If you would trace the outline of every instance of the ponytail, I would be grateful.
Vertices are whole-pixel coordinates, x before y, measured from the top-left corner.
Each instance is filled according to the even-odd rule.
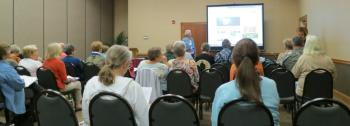
[[[104,85],[108,86],[114,83],[115,83],[115,73],[113,71],[113,67],[109,65],[104,65],[106,66],[103,66],[98,75],[99,77],[99,81],[103,83]]]

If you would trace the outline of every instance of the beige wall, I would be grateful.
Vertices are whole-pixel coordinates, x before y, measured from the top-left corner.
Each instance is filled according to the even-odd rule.
[[[60,42],[71,43],[75,45],[77,50],[76,56],[84,58],[89,50],[91,41],[98,40],[102,40],[106,42],[111,42],[113,39],[114,29],[113,27],[114,23],[113,18],[114,20],[114,0],[0,0],[0,42],[3,41],[16,44],[22,47],[29,44],[34,44],[38,46],[41,56],[44,56],[45,48],[49,43],[56,42]]]
[[[114,33],[114,37],[115,37],[120,33],[124,31],[127,35],[128,31],[128,0],[115,0],[114,11],[115,16],[114,17],[114,28],[115,32]]]
[[[301,11],[300,15],[308,14],[308,26],[310,34],[318,35],[321,39],[321,40],[325,42],[327,46],[327,53],[333,58],[345,60],[350,60],[350,54],[348,45],[350,45],[350,32],[349,28],[350,16],[349,14],[350,10],[350,0],[331,0],[333,1],[327,0],[300,0],[300,5]]]
[[[235,0],[235,2],[232,0],[129,0],[128,6],[129,20],[128,24],[129,46],[139,48],[141,53],[145,53],[147,49],[153,46],[159,46],[163,47],[170,42],[181,39],[180,34],[180,22],[206,22],[206,5],[210,4],[241,3],[256,3],[263,2],[265,5],[265,44],[267,52],[278,52],[282,51],[282,46],[281,42],[284,38],[293,36],[298,25],[299,9],[299,3],[295,0]],[[176,24],[171,24],[171,20],[176,20]],[[144,36],[149,36],[148,40],[144,40]]]

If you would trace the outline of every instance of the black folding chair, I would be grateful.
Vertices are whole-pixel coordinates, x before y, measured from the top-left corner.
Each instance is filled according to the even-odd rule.
[[[272,78],[272,74],[273,70],[280,68],[284,68],[282,66],[276,63],[271,63],[273,64],[268,64],[265,66],[264,67],[264,73],[265,77]]]
[[[136,124],[132,108],[131,107],[127,101],[119,95],[114,93],[108,92],[102,92],[93,97],[89,104],[89,111],[90,125],[93,126],[117,126],[115,125],[124,126],[136,126]]]
[[[224,105],[224,106],[219,113],[218,122],[218,126],[273,126],[274,124],[273,120],[272,115],[268,109],[262,104],[264,103],[254,103],[243,99],[239,99],[230,102]]]
[[[199,87],[200,92],[199,99],[199,111],[200,119],[202,119],[203,115],[202,111],[203,111],[202,105],[206,102],[208,103],[208,109],[209,109],[215,95],[215,92],[218,87],[222,84],[224,83],[224,81],[222,73],[216,69],[206,69],[201,72],[200,84]]]
[[[155,100],[152,104],[150,108],[149,115],[149,122],[150,126],[200,126],[200,123],[197,115],[195,110],[189,102],[180,96],[174,95],[170,95],[170,94],[161,97]]]
[[[321,98],[317,98],[312,100],[305,103],[297,113],[294,122],[293,120],[293,125],[296,126],[350,126],[350,110],[342,103],[341,102],[330,99]]]
[[[277,88],[280,99],[280,103],[286,105],[288,109],[291,109],[292,114],[292,118],[294,117],[296,104],[295,97],[295,82],[296,80],[293,74],[288,70],[284,68],[279,68],[272,71],[271,77],[276,83]]]
[[[20,75],[31,76],[30,72],[24,67],[22,66],[16,66],[15,68],[18,74]]]
[[[83,74],[84,81],[82,83],[84,86],[88,80],[89,80],[94,76],[98,75],[98,74],[100,70],[100,68],[94,64],[90,62],[86,62],[88,63],[85,63],[83,71],[84,71]]]
[[[328,71],[324,69],[316,69],[307,74],[307,75],[305,79],[303,90],[303,95],[301,98],[297,99],[299,103],[303,104],[304,103],[309,100],[311,100],[317,98],[333,98],[333,79],[332,74]]]
[[[35,103],[35,110],[37,114],[36,115],[38,121],[38,125],[41,126],[79,126],[75,113],[72,108],[62,95],[58,92],[49,89],[49,90],[44,91],[36,98]]]
[[[228,82],[230,80],[229,76],[230,74],[230,70],[231,64],[227,63],[215,63],[217,64],[213,64],[212,67],[213,69],[217,69],[218,70],[222,73],[224,81],[224,82]]]

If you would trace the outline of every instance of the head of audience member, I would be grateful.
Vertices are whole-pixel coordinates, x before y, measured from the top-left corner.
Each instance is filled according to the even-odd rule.
[[[176,41],[175,43],[174,41],[173,48],[173,52],[176,57],[184,57],[186,52],[185,49],[185,43],[182,41]]]
[[[101,50],[102,53],[106,53],[109,48],[109,46],[107,45],[103,45],[102,48],[102,52]]]
[[[167,44],[166,47],[166,53],[174,53],[172,52],[173,44],[171,43],[169,44]]]
[[[238,86],[240,93],[242,97],[252,101],[257,102],[261,101],[260,80],[261,80],[258,73],[257,72],[255,66],[259,61],[258,50],[257,44],[251,39],[247,38],[240,40],[236,45],[232,54],[233,56],[233,60],[238,69],[237,68],[236,78],[236,82],[237,82],[239,86]]]
[[[12,46],[11,44],[9,48],[10,50],[10,54],[12,55],[19,56],[21,52],[21,51],[20,47],[14,44],[12,44]]]
[[[48,45],[47,50],[47,54],[46,58],[49,59],[55,58],[59,58],[61,53],[62,53],[62,49],[60,44],[58,43],[52,43]]]
[[[39,60],[39,54],[38,49],[36,45],[26,45],[28,46],[24,46],[22,50],[23,59],[24,58],[29,58],[35,60]]]
[[[158,62],[162,61],[163,53],[162,55],[161,48],[159,47],[154,47],[149,49],[147,55],[148,53],[148,56],[149,60],[154,62]]]
[[[293,45],[292,40],[288,38],[289,39],[284,39],[283,41],[284,49],[287,50],[293,50]]]
[[[108,86],[108,85],[115,83],[115,76],[124,76],[124,74],[128,71],[130,64],[130,60],[131,62],[132,55],[128,48],[124,46],[116,45],[111,46],[106,53],[106,57],[105,64],[102,68],[98,75],[99,75],[99,81]]]
[[[0,59],[1,61],[7,59],[10,53],[10,46],[8,44],[1,42],[0,45]]]
[[[231,48],[231,43],[228,39],[224,39],[222,42],[222,48]]]
[[[75,47],[71,44],[66,44],[68,45],[65,45],[64,49],[64,53],[66,53],[66,55],[71,56],[73,55],[75,51]]]
[[[304,46],[304,42],[303,38],[302,38],[298,36],[297,36],[292,39],[293,45],[293,49],[303,48],[302,47]]]
[[[102,52],[103,44],[101,41],[93,41],[91,44],[91,50],[94,52]]]
[[[304,47],[303,54],[306,55],[325,55],[326,53],[326,51],[324,43],[320,41],[318,37],[313,35],[308,35],[306,38],[306,43]]]
[[[191,30],[187,29],[186,31],[185,29],[184,36],[185,37],[192,37],[192,35]]]
[[[308,29],[304,27],[298,27],[296,33],[297,31],[297,36],[301,37],[304,41],[305,42],[306,37],[308,34]]]
[[[202,43],[201,46],[201,51],[207,53],[208,53],[210,49],[210,45],[207,43]]]

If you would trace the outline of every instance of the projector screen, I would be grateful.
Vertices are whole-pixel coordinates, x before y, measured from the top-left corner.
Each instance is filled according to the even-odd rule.
[[[224,39],[228,39],[232,44],[233,47],[240,39],[245,38],[250,38],[254,40],[260,48],[264,48],[264,27],[263,23],[264,19],[263,10],[263,4],[233,4],[229,5],[207,5],[207,13],[208,35],[208,42],[211,47],[221,47],[221,44]]]

